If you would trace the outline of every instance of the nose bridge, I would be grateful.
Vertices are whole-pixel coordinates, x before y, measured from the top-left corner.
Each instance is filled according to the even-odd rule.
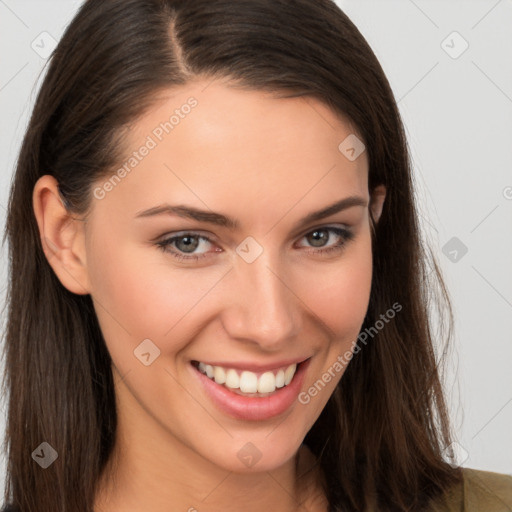
[[[226,318],[225,326],[231,337],[248,339],[270,348],[280,349],[282,344],[297,334],[300,328],[300,317],[297,303],[297,299],[288,287],[287,276],[279,262],[277,256],[269,250],[264,250],[261,255],[249,263],[241,257],[236,259],[235,268],[230,285],[234,293],[234,300]]]

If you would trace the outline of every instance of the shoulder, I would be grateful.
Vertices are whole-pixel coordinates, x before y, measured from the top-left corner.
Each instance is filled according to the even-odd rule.
[[[436,504],[439,506],[435,510],[441,512],[478,512],[482,511],[489,512],[512,512],[512,475],[474,469],[468,468],[462,468],[463,472],[463,480],[461,484],[446,492]]]

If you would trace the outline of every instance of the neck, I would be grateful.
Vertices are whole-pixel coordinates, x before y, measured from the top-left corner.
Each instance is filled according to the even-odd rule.
[[[118,436],[115,449],[101,477],[95,501],[94,512],[139,512],[146,509],[155,512],[178,510],[190,512],[202,512],[205,508],[233,512],[242,509],[246,512],[258,512],[267,507],[277,512],[327,512],[326,502],[320,487],[319,468],[315,464],[315,458],[306,445],[302,445],[294,458],[275,470],[256,473],[234,473],[216,466],[185,446],[173,447],[173,454],[152,445],[140,442],[143,436],[136,436],[137,442],[130,443],[128,439]]]

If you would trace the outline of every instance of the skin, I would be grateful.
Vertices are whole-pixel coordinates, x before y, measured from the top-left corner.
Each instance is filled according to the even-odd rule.
[[[86,218],[69,215],[59,198],[56,180],[47,174],[38,180],[33,193],[34,208],[47,259],[64,286],[76,294],[90,294],[112,360],[118,411],[118,438],[109,469],[113,480],[102,479],[95,506],[96,512],[242,510],[328,510],[312,455],[302,442],[327,402],[347,365],[306,405],[296,402],[283,415],[262,422],[234,419],[217,409],[205,394],[190,366],[190,360],[272,362],[289,358],[312,359],[301,391],[309,389],[334,363],[339,355],[352,350],[368,307],[372,271],[370,209],[378,221],[386,192],[379,186],[370,197],[368,189],[368,161],[366,151],[352,162],[338,150],[339,143],[356,131],[351,124],[314,98],[277,99],[268,93],[236,89],[228,82],[199,80],[164,93],[154,107],[134,123],[126,138],[127,156],[138,149],[158,125],[192,96],[199,102],[103,199],[94,198]],[[239,221],[239,230],[168,215],[135,219],[136,213],[167,202],[220,212]],[[207,256],[199,261],[179,261],[155,243],[185,231],[209,237],[194,250]],[[352,207],[310,224],[298,223],[303,216],[352,195],[363,197],[365,205]],[[355,236],[340,249],[321,255],[319,249],[335,246],[343,237],[327,230],[323,246],[311,235],[316,229],[330,226],[349,229]],[[249,264],[235,250],[250,235],[263,247],[262,255]],[[135,348],[148,338],[160,349],[160,355],[147,367],[134,354]],[[261,452],[261,459],[250,468],[242,464],[236,453],[249,441]],[[176,243],[167,249],[183,253],[185,244]],[[299,472],[293,466],[300,454]]]

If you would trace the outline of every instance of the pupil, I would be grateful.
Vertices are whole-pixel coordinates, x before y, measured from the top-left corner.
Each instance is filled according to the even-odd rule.
[[[312,245],[317,246],[322,246],[322,242],[325,242],[326,238],[326,230],[317,230],[312,233],[313,241]]]
[[[178,242],[178,245],[182,244],[185,240],[183,247],[177,247],[181,250],[184,249],[183,253],[184,252],[193,252],[198,245],[197,237],[196,237],[184,236],[186,237],[182,237]],[[195,244],[194,242],[195,239]]]

